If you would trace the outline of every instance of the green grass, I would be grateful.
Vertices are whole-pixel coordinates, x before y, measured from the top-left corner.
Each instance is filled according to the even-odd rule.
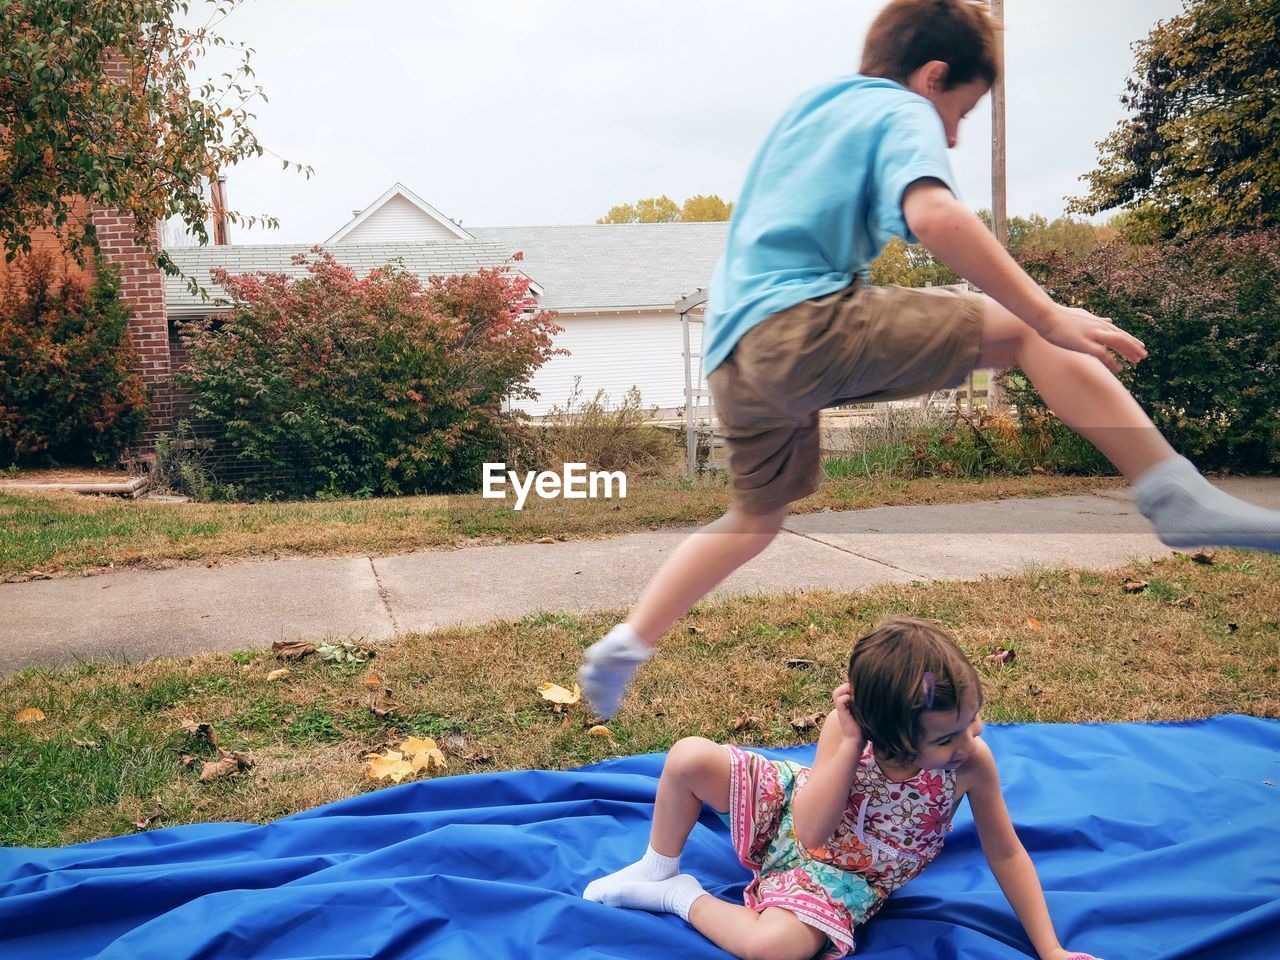
[[[593,720],[581,704],[559,712],[536,692],[545,680],[571,687],[584,644],[601,635],[623,612],[552,613],[395,639],[365,665],[334,665],[312,657],[289,666],[287,679],[268,682],[265,676],[282,664],[267,650],[27,671],[0,680],[0,844],[24,846],[72,843],[159,826],[216,820],[265,821],[379,787],[365,778],[363,757],[413,736],[464,738],[465,749],[451,749],[445,775],[517,768],[560,769],[617,755],[664,750],[682,736],[697,733],[724,741],[776,746],[812,741],[817,731],[794,723],[828,708],[853,640],[889,614],[911,614],[941,621],[980,668],[987,721],[1067,721],[1178,720],[1229,712],[1280,717],[1280,557],[1220,551],[1216,563],[1202,566],[1181,555],[1110,572],[1043,570],[1016,577],[956,583],[888,584],[857,593],[803,593],[704,601],[673,627],[659,654],[642,669],[607,738],[590,735]],[[254,765],[237,776],[202,784],[199,769],[217,752],[182,728],[186,718],[211,725],[220,748],[244,753]],[[981,665],[982,657],[999,646],[1014,648],[1017,658],[1005,668]],[[44,711],[41,723],[17,723],[16,714],[32,706]],[[1126,580],[1148,581],[1142,593],[1126,593]]]

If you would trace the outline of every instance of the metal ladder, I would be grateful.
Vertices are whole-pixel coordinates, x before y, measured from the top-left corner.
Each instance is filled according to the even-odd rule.
[[[723,440],[718,434],[712,397],[706,383],[703,352],[692,350],[691,323],[704,323],[707,291],[700,289],[676,302],[675,307],[682,324],[685,385],[686,469],[687,477],[696,477],[699,471],[699,450],[707,449],[706,470],[725,470],[726,464]]]

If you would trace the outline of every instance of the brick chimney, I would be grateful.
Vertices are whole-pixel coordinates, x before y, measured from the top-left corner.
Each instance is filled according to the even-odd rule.
[[[143,245],[138,242],[133,215],[92,203],[90,213],[104,258],[119,269],[123,298],[132,311],[129,327],[130,337],[140,357],[140,372],[151,397],[151,408],[148,424],[140,443],[140,452],[150,452],[158,433],[173,431],[173,401],[171,381],[170,341],[165,298],[164,274],[152,261]],[[106,76],[122,80],[129,78],[129,66],[125,60],[112,58],[103,63]],[[149,241],[158,249],[159,231],[158,224],[151,226]]]

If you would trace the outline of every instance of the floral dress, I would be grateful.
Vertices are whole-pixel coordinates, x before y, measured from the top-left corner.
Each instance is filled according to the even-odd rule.
[[[940,851],[945,833],[950,830],[955,798],[955,771],[922,771],[904,782],[891,781],[881,770],[868,743],[861,758],[847,807],[831,839],[821,848],[807,849],[796,836],[792,815],[792,798],[811,773],[810,769],[790,761],[774,761],[731,745],[726,747],[731,759],[730,809],[727,816],[733,843],[742,864],[756,873],[744,893],[745,905],[759,912],[770,906],[783,907],[828,936],[828,946],[820,955],[823,960],[845,956],[854,950],[854,928],[872,916],[891,893],[919,873]]]

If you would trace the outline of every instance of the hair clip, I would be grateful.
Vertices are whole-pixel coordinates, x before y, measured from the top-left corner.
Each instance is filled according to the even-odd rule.
[[[923,675],[922,688],[926,709],[932,709],[934,704],[936,689],[936,678],[934,673],[926,670]]]

